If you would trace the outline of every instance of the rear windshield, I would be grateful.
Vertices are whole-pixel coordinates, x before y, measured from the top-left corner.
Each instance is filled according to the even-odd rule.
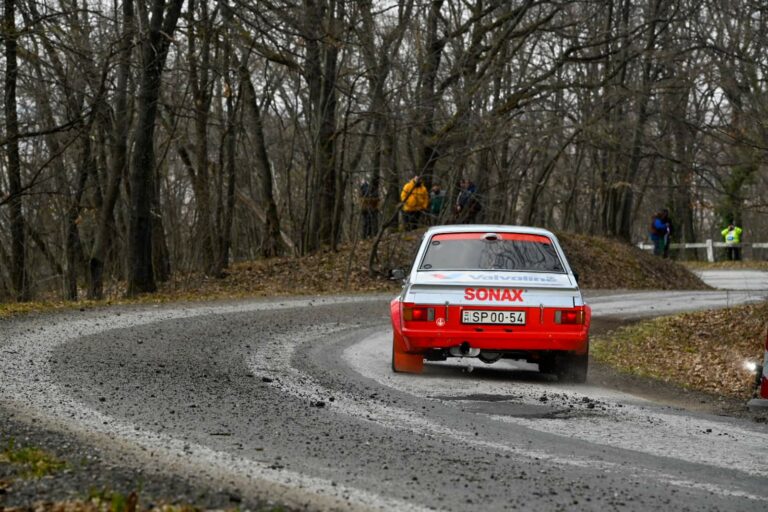
[[[433,236],[418,270],[475,270],[532,271],[563,273],[564,267],[550,239],[546,236],[509,233],[502,233],[492,236],[485,233],[450,233]]]

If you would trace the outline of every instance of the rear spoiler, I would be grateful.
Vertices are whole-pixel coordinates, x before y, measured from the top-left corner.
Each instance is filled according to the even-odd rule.
[[[573,307],[585,305],[578,288],[551,287],[513,286],[497,286],[493,284],[477,283],[462,284],[458,283],[449,285],[413,284],[407,288],[402,301],[424,304],[481,305],[485,306],[522,307]]]

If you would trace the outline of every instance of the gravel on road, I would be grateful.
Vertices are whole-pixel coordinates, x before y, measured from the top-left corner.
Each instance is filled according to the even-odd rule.
[[[29,440],[72,462],[66,471],[45,481],[16,483],[1,498],[5,505],[26,505],[32,497],[59,499],[89,491],[76,488],[90,479],[97,486],[110,481],[127,492],[132,482],[142,482],[142,496],[209,507],[258,509],[269,499],[296,509],[327,510],[467,510],[521,508],[603,510],[607,508],[630,509],[760,510],[768,499],[764,475],[747,448],[768,438],[764,425],[740,419],[724,419],[658,406],[593,386],[564,386],[528,367],[470,369],[467,365],[430,365],[421,377],[388,374],[387,296],[370,296],[133,308],[27,318],[2,325],[7,338],[0,340],[2,434]],[[706,426],[689,442],[674,437],[668,454],[654,437],[647,450],[640,442],[660,422]],[[716,462],[713,449],[747,454],[734,464]],[[630,428],[629,414],[646,425]],[[363,359],[353,353],[366,345]]]

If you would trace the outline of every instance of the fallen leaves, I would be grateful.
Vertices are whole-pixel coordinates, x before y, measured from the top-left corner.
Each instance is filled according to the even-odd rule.
[[[566,233],[557,233],[558,238],[574,271],[579,273],[581,287],[595,289],[658,289],[669,290],[673,289],[696,290],[710,288],[683,265],[669,259],[660,258],[631,245],[609,238]]]
[[[49,297],[45,301],[30,303],[0,303],[0,318],[32,312],[127,303],[153,303],[282,296],[374,292],[397,292],[402,284],[381,275],[394,268],[410,269],[424,230],[406,232],[392,232],[385,235],[379,245],[376,258],[378,274],[373,275],[369,272],[368,265],[373,244],[371,239],[341,246],[334,252],[327,248],[312,255],[301,257],[283,257],[234,263],[220,279],[193,272],[176,272],[170,281],[159,284],[159,292],[129,299],[124,298],[125,283],[109,281],[105,291],[107,298],[103,301],[68,302]],[[612,239],[559,232],[558,237],[574,270],[579,273],[582,288],[607,289],[707,289],[706,285],[680,264],[655,257],[630,245]]]
[[[12,507],[3,509],[7,512],[196,512],[202,509],[188,505],[160,505],[149,508],[144,508],[138,507],[136,503],[130,502],[132,494],[123,502],[118,502],[101,500],[96,498],[86,501],[78,500],[54,502],[39,502],[27,507]],[[235,509],[227,509],[234,511]]]
[[[189,296],[237,297],[251,295],[272,296],[306,294],[372,292],[392,292],[400,289],[400,283],[380,276],[371,276],[368,267],[372,241],[362,241],[357,244],[342,246],[337,252],[327,251],[300,258],[289,257],[237,263],[228,269],[228,275],[222,279],[212,279],[197,275],[176,276],[173,281],[162,286],[161,293],[179,293]],[[651,289],[708,289],[706,285],[679,263],[655,257],[632,246],[607,238],[561,233],[558,237],[574,270],[579,272],[581,285],[585,288]],[[382,269],[410,268],[421,241],[422,231],[394,232],[384,237],[379,247],[378,260]]]
[[[690,313],[661,318],[622,328],[592,341],[592,354],[596,359],[626,372],[655,378],[691,389],[742,399],[750,398],[754,388],[754,374],[744,368],[745,361],[754,361],[762,363],[768,316],[768,302],[718,310]]]

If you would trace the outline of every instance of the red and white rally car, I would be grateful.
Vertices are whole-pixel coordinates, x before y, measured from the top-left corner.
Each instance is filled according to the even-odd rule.
[[[410,273],[394,272],[406,280],[402,292],[390,305],[393,330],[392,368],[396,372],[422,372],[424,360],[444,360],[450,357],[477,357],[485,363],[493,363],[502,358],[520,359],[539,364],[541,372],[556,374],[562,382],[585,382],[587,374],[591,309],[584,302],[575,277],[554,234],[544,229],[498,225],[453,225],[433,227],[426,232]]]

